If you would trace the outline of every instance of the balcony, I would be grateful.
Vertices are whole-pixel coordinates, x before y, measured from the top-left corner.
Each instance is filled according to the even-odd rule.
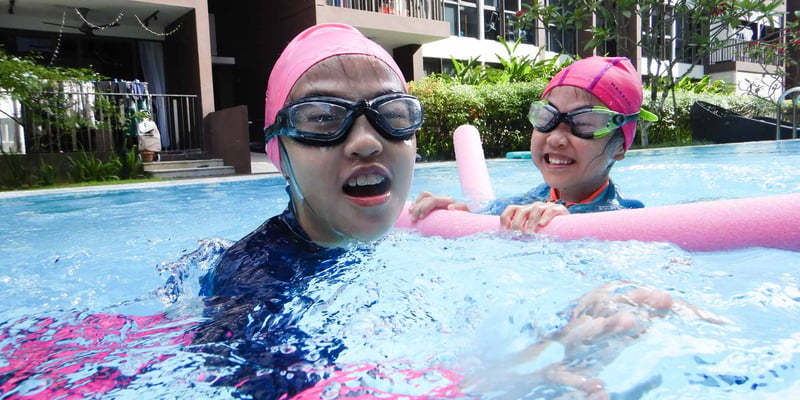
[[[20,106],[7,96],[3,96],[9,104],[16,104],[14,114],[4,113],[2,145],[4,151],[18,154],[61,153],[84,151],[104,153],[118,151],[136,143],[137,137],[132,111],[146,111],[158,125],[161,137],[162,151],[169,152],[201,151],[204,147],[198,96],[192,95],[109,93],[97,91],[71,91],[65,90],[47,97],[52,100],[45,105],[39,104],[35,108]],[[146,109],[141,109],[141,104],[147,104]]]
[[[326,0],[326,5],[336,7],[346,8],[385,14],[389,14],[420,19],[426,19],[442,21],[444,18],[442,0]]]
[[[781,67],[776,62],[775,48],[768,43],[732,38],[723,41],[722,48],[710,54],[709,61],[712,71],[716,72],[724,70],[744,70],[756,72],[764,72]]]
[[[401,48],[407,49],[412,47],[447,38],[450,34],[450,24],[444,20],[443,0],[317,0],[316,23],[337,22],[349,24],[357,28],[368,37],[390,50]]]

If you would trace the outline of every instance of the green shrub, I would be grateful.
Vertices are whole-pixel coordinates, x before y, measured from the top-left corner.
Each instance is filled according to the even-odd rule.
[[[31,175],[29,170],[24,162],[24,156],[7,153],[0,149],[0,188],[5,189],[17,189],[29,184],[29,180]]]
[[[123,157],[120,158],[121,162],[120,177],[122,179],[135,179],[143,175],[143,163],[137,152],[137,146],[133,145],[131,149],[126,152]]]
[[[437,77],[430,77],[410,83],[409,88],[410,93],[420,98],[425,112],[425,121],[417,137],[418,151],[424,160],[454,160],[452,139],[455,128],[465,124],[474,125],[481,133],[487,157],[495,157],[504,155],[508,148],[521,149],[528,148],[529,135],[531,128],[526,116],[530,102],[541,94],[544,84],[524,83],[504,83],[473,86],[446,82]]]
[[[104,162],[96,157],[91,153],[80,151],[75,158],[68,157],[71,164],[71,171],[69,174],[71,180],[75,182],[86,182],[99,181],[118,180],[122,165],[119,157],[112,153],[108,161]]]
[[[448,83],[438,77],[432,77],[410,83],[408,91],[420,98],[423,104],[425,115],[425,121],[417,136],[418,153],[426,160],[434,160],[453,159],[452,133],[459,126],[465,124],[472,124],[482,128],[482,124],[478,117],[483,114],[483,103],[477,94],[478,86],[474,86],[455,83]]]
[[[55,185],[57,180],[58,174],[58,165],[51,164],[45,161],[44,158],[40,158],[39,172],[38,179],[38,185],[45,186],[51,186]]]

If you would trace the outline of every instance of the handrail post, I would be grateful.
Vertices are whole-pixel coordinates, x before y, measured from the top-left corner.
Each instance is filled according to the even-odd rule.
[[[781,140],[782,112],[783,114],[782,105],[788,96],[795,95],[792,99],[792,138],[795,139],[798,137],[798,127],[797,114],[798,102],[800,102],[800,87],[797,87],[784,91],[779,98],[777,102],[776,123],[776,140]]]

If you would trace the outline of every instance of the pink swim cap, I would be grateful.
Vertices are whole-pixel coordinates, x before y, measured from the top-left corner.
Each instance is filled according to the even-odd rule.
[[[328,24],[314,25],[300,33],[288,44],[276,62],[271,72],[266,93],[265,116],[265,129],[273,123],[279,110],[284,107],[289,94],[294,85],[300,77],[314,65],[330,57],[341,55],[368,55],[379,59],[392,69],[401,79],[405,87],[405,79],[400,69],[390,54],[378,44],[367,38],[354,27],[343,24]],[[273,137],[266,144],[266,153],[276,168],[281,169],[281,165],[278,137]]]
[[[641,78],[629,59],[622,57],[607,57],[593,56],[578,60],[557,73],[544,90],[542,98],[553,88],[557,86],[573,86],[586,90],[598,98],[611,110],[626,114],[632,114],[640,111],[643,98],[643,92]],[[632,145],[636,130],[636,122],[631,122],[622,126],[624,138],[624,145],[626,150]]]

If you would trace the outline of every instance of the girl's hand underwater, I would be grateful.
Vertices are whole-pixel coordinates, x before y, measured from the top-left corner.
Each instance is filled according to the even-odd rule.
[[[491,365],[465,378],[462,387],[465,392],[483,393],[490,392],[506,392],[502,399],[513,399],[525,397],[534,388],[559,386],[563,388],[563,393],[553,398],[559,399],[610,399],[612,395],[605,390],[605,383],[598,377],[605,366],[611,363],[624,349],[627,344],[644,334],[656,318],[662,318],[674,315],[686,318],[697,318],[713,324],[722,324],[726,321],[685,302],[675,299],[666,291],[628,282],[612,282],[599,287],[581,297],[577,302],[566,325],[557,331],[511,357],[501,360],[502,365]],[[540,358],[555,360],[522,375],[517,371],[530,364],[542,364]],[[645,390],[657,383],[650,380],[637,390]]]

